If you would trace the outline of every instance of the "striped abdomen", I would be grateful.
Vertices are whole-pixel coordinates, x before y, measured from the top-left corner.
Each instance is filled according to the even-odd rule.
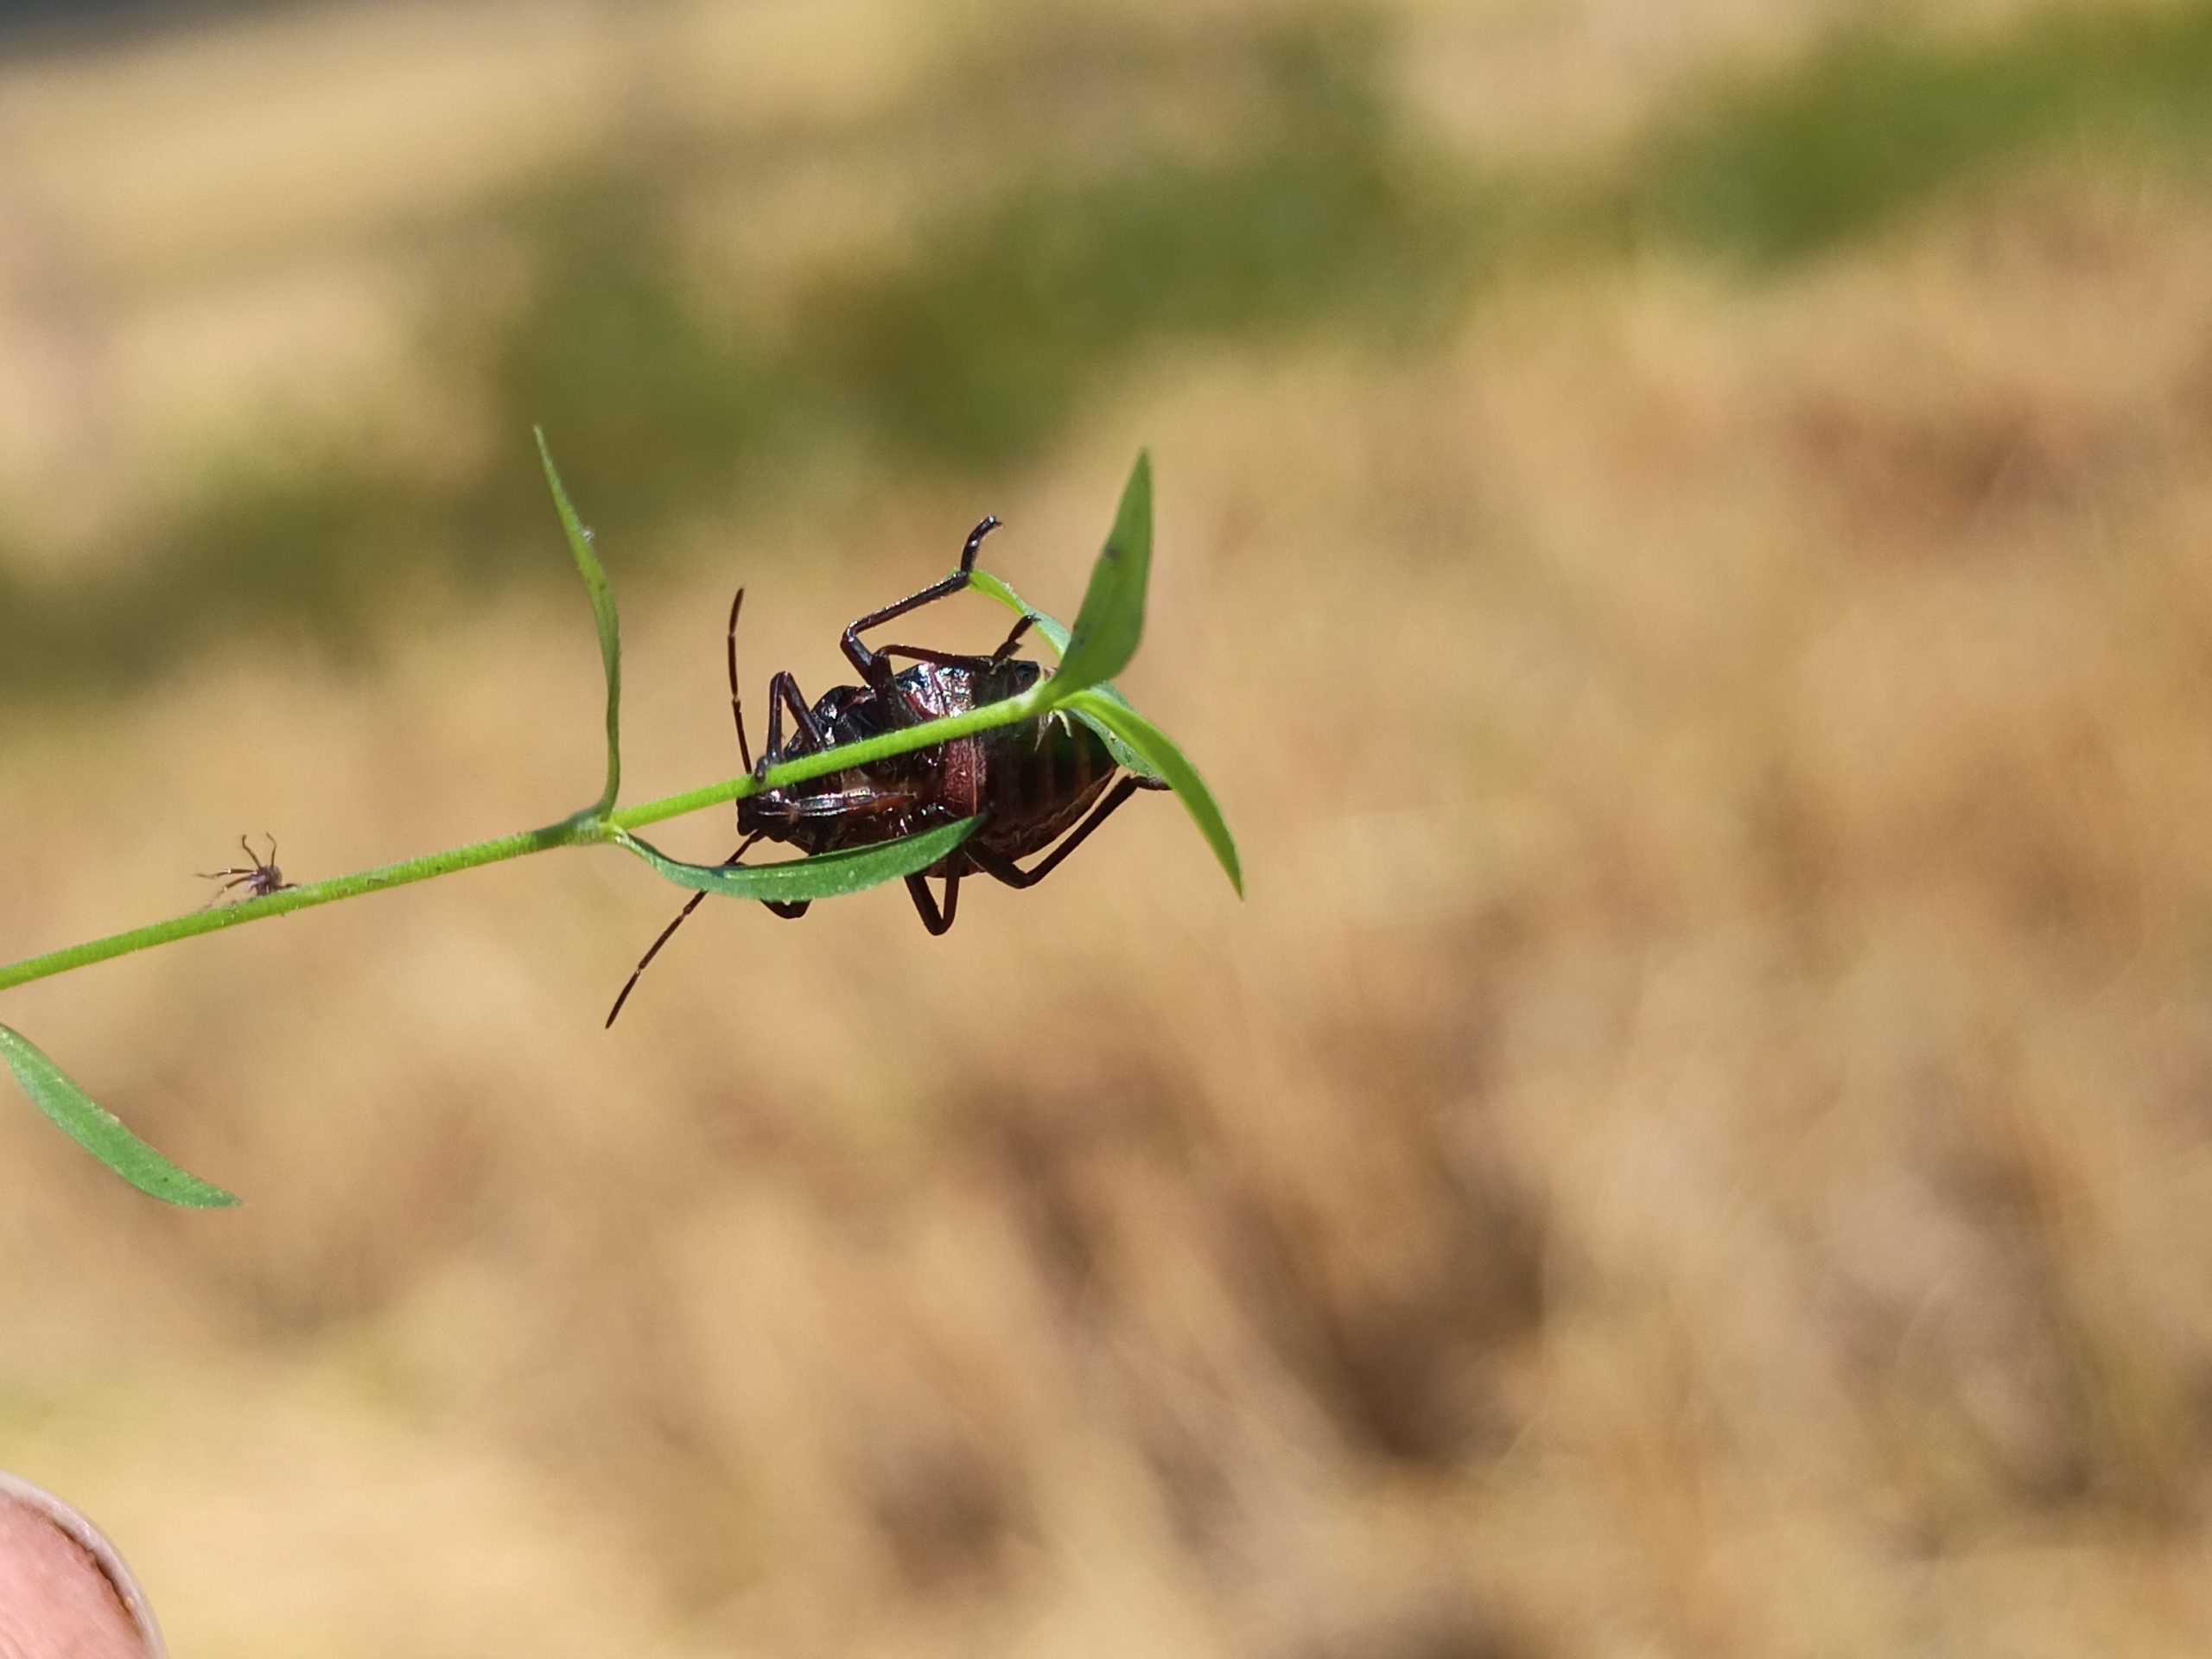
[[[1084,817],[1114,775],[1116,764],[1096,734],[1075,719],[1050,715],[983,734],[975,741],[983,751],[979,806],[988,815],[976,838],[985,849],[1009,858],[1019,858],[1048,847]]]

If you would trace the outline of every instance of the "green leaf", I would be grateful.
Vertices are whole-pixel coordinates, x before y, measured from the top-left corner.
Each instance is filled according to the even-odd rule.
[[[979,568],[971,574],[970,584],[974,590],[995,601],[1014,613],[1034,618],[1033,631],[1049,643],[1056,658],[1065,656],[1070,640],[1067,628],[1050,615],[1022,599],[1002,578]]]
[[[1098,718],[1085,711],[1079,697],[1072,697],[1064,711],[1073,715],[1099,736],[1117,764],[1129,772],[1155,781],[1166,782],[1147,760]],[[1082,696],[1097,698],[1117,705],[1133,716],[1141,718],[1123,696],[1110,683],[1086,689]]]
[[[554,464],[542,429],[534,429],[543,468],[575,563],[588,588],[595,616],[606,682],[607,772],[604,788],[593,816],[603,816],[613,809],[619,792],[620,769],[619,725],[621,675],[619,620],[610,582],[593,549],[593,533],[580,521],[570,503]]]
[[[667,880],[691,890],[738,898],[788,902],[841,897],[928,869],[963,842],[980,821],[974,817],[880,845],[840,850],[791,861],[754,866],[699,866],[674,860],[626,831],[616,831],[616,842],[652,866]]]
[[[1086,594],[1048,696],[1055,703],[1081,690],[1109,681],[1132,660],[1141,638],[1152,546],[1152,483],[1148,453],[1141,452],[1123,494],[1111,533],[1095,564]]]
[[[1056,658],[1065,655],[1069,641],[1068,629],[1053,618],[1029,605],[1001,579],[979,569],[972,574],[972,587],[1018,615],[1033,617],[1033,631],[1047,640]],[[1071,705],[1068,709],[1100,736],[1118,765],[1141,776],[1159,779],[1148,763],[1099,721]],[[1088,689],[1125,707],[1133,707],[1109,681]]]
[[[1096,690],[1076,693],[1067,705],[1070,711],[1082,714],[1112,731],[1143,757],[1179,796],[1215,853],[1240,897],[1243,896],[1241,867],[1235,842],[1218,806],[1200,775],[1168,737],[1123,701],[1102,696]]]
[[[237,1197],[181,1169],[137,1137],[115,1117],[90,1099],[47,1055],[14,1029],[0,1025],[0,1054],[38,1109],[89,1153],[139,1190],[170,1204],[190,1208],[226,1208],[238,1205]]]

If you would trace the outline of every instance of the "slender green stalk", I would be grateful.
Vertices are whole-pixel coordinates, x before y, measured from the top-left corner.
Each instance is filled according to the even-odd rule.
[[[239,904],[211,908],[29,958],[0,968],[0,990],[163,944],[386,888],[401,886],[556,847],[605,838],[595,823],[587,818],[494,839],[317,883],[293,887]]]
[[[1050,708],[1048,682],[1017,696],[924,724],[805,755],[773,768],[766,775],[765,787],[774,789],[868,765],[880,760],[1034,716]],[[744,798],[755,792],[755,780],[748,775],[614,812],[607,822],[624,829],[632,829]]]
[[[939,865],[982,820],[976,815],[877,845],[833,849],[785,864],[745,868],[690,866],[629,834],[633,828],[830,776],[1034,717],[1084,721],[1122,765],[1179,792],[1242,894],[1234,844],[1203,782],[1168,739],[1122,700],[1109,681],[1131,658],[1141,638],[1151,548],[1151,478],[1148,457],[1141,453],[1072,631],[1028,608],[1001,582],[976,571],[976,584],[997,601],[1025,614],[1062,658],[1057,672],[1016,696],[858,742],[831,746],[762,771],[616,811],[620,779],[620,640],[614,596],[588,530],[575,513],[541,432],[540,455],[572,556],[594,603],[605,678],[607,766],[598,801],[557,823],[174,918],[0,967],[0,990],[181,939],[560,847],[614,843],[677,887],[770,902],[842,896]],[[232,1205],[236,1197],[177,1166],[101,1107],[22,1033],[0,1025],[0,1059],[41,1111],[89,1153],[140,1190],[171,1204],[202,1209]]]
[[[974,585],[1004,606],[1033,617],[1039,629],[1064,656],[1058,672],[1017,696],[929,722],[791,759],[757,776],[748,774],[622,810],[611,810],[619,784],[620,643],[613,597],[585,530],[570,507],[540,435],[541,454],[575,560],[594,598],[607,683],[607,771],[601,801],[556,823],[180,917],[0,966],[1,990],[181,939],[558,848],[615,842],[623,832],[751,796],[763,789],[785,788],[1043,715],[1080,718],[1100,732],[1127,766],[1158,778],[1163,763],[1242,892],[1233,846],[1201,781],[1164,736],[1129,710],[1108,682],[1133,656],[1141,633],[1151,541],[1151,486],[1148,458],[1141,454],[1072,632],[1031,610],[997,578],[976,571]],[[630,844],[628,850],[652,858],[651,850]]]
[[[388,888],[400,887],[562,847],[609,842],[616,829],[633,829],[748,797],[761,789],[785,787],[1033,716],[1045,709],[1047,683],[1021,696],[931,722],[796,759],[768,771],[764,781],[747,774],[602,816],[590,810],[554,824],[286,890],[239,904],[202,910],[0,967],[1,990],[168,943]]]

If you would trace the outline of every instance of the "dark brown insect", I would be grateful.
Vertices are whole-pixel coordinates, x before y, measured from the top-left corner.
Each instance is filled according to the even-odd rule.
[[[742,843],[725,863],[734,865],[761,839],[789,844],[808,855],[880,843],[979,815],[982,821],[961,846],[930,870],[905,878],[909,894],[927,931],[940,936],[954,925],[961,879],[976,872],[1017,888],[1039,883],[1140,788],[1165,788],[1158,780],[1123,774],[1098,734],[1079,721],[1053,713],[740,800],[735,810]],[[851,623],[840,643],[862,683],[833,687],[810,707],[789,671],[772,676],[766,747],[757,760],[751,751],[741,706],[734,640],[745,590],[738,589],[729,613],[725,651],[733,715],[743,761],[757,778],[788,760],[1004,700],[1033,687],[1044,671],[1014,653],[1036,618],[1024,615],[990,655],[963,655],[898,643],[869,648],[861,633],[968,588],[982,542],[1001,522],[987,516],[968,537],[956,574]],[[607,1018],[610,1027],[645,969],[706,895],[693,896],[643,956]],[[805,914],[808,901],[766,904],[786,919]],[[1046,858],[1026,870],[1016,861],[1050,848]],[[928,875],[944,880],[942,906],[928,888]],[[913,666],[894,671],[893,658],[910,659]],[[786,711],[795,728],[785,740]]]
[[[213,873],[200,873],[200,878],[219,883],[220,890],[209,902],[209,906],[232,901],[242,888],[246,899],[257,899],[293,888],[296,884],[286,881],[276,862],[276,845],[274,836],[264,834],[270,846],[265,858],[254,853],[243,834],[239,844],[250,863],[245,867],[232,867]]]

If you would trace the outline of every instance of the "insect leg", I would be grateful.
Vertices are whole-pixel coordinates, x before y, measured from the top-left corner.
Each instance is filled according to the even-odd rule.
[[[787,671],[779,673],[771,683],[772,696],[779,697],[788,707],[806,742],[803,749],[796,738],[791,753],[811,753],[829,746],[828,732],[798,689],[794,676]]]
[[[798,688],[794,676],[785,670],[772,677],[770,684],[770,708],[767,746],[753,768],[755,777],[764,775],[778,761],[818,750],[828,744],[828,734]],[[782,715],[786,706],[793,715],[798,729],[788,751],[782,743]]]
[[[861,630],[870,628],[963,590],[968,586],[983,538],[1001,524],[995,515],[985,517],[971,531],[964,545],[957,573],[900,601],[856,620],[842,632],[842,649],[867,683],[880,690],[886,687],[891,677],[889,668],[857,638]]]
[[[812,900],[785,901],[763,900],[764,906],[773,915],[785,919],[798,919],[806,915]],[[835,829],[816,850],[820,851],[836,850],[839,836]]]
[[[887,644],[874,650],[874,656],[879,660],[897,656],[951,668],[972,671],[977,664],[989,660],[974,655],[946,652],[901,644]]]
[[[942,936],[952,927],[957,913],[957,901],[961,873],[957,868],[952,868],[945,877],[945,895],[941,913],[930,892],[925,878],[918,874],[906,876],[906,882],[910,896],[926,930],[931,936]]]
[[[1002,664],[1013,656],[1023,637],[1038,619],[1033,613],[1020,618],[1003,642],[987,658],[901,644],[886,644],[874,649],[874,655],[878,660],[895,656],[973,672],[980,666]]]
[[[257,869],[227,868],[215,873],[200,873],[201,878],[217,882],[218,893],[200,908],[206,910],[231,902],[231,895],[241,887],[251,887],[258,874]]]
[[[1039,883],[1055,868],[1109,816],[1146,784],[1135,776],[1126,776],[1113,788],[1087,817],[1037,865],[1025,872],[1010,859],[971,845],[963,849],[966,857],[999,881],[1022,889]]]

